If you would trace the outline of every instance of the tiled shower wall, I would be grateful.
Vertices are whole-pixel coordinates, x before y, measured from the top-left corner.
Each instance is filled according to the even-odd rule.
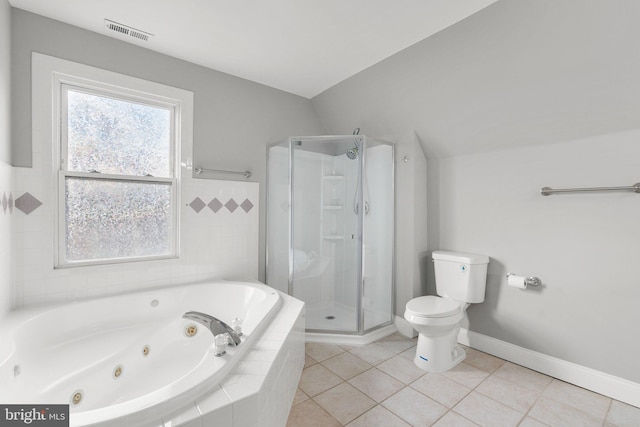
[[[190,175],[191,171],[183,169],[180,207],[180,257],[176,259],[94,266],[54,269],[54,241],[56,201],[54,184],[44,158],[34,151],[33,168],[14,168],[15,178],[13,194],[30,194],[22,200],[23,210],[13,209],[13,262],[15,270],[15,306],[19,307],[45,303],[62,302],[139,290],[144,288],[171,285],[210,279],[258,280],[258,212],[259,190],[258,183],[193,179]]]
[[[12,226],[15,213],[13,197],[13,172],[12,167],[0,161],[0,263],[0,318],[13,304],[13,283]]]

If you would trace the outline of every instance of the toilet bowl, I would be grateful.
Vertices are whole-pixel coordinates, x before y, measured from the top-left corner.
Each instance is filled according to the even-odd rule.
[[[434,251],[433,256],[436,278],[436,288],[439,296],[423,296],[412,299],[406,305],[404,317],[419,333],[414,362],[420,368],[430,372],[441,372],[451,369],[465,358],[465,351],[457,343],[457,338],[460,328],[460,323],[469,304],[484,302],[488,257],[481,255],[440,251]]]
[[[450,369],[464,359],[466,353],[457,343],[457,337],[460,327],[460,323],[464,316],[465,305],[452,300],[435,296],[424,296],[410,300],[407,304],[404,317],[417,330],[419,334],[414,363],[419,367],[430,372],[442,372]]]

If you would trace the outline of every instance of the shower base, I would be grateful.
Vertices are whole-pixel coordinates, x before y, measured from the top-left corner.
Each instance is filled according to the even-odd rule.
[[[350,345],[364,345],[396,332],[396,329],[388,313],[365,310],[366,324],[382,326],[372,330],[363,335],[356,334],[357,316],[355,308],[335,303],[318,305],[306,305],[306,325],[307,331],[305,335],[306,342],[319,342]]]

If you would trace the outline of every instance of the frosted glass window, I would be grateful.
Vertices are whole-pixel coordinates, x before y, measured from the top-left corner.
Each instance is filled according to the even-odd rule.
[[[177,191],[174,122],[179,105],[128,90],[63,84],[61,86],[60,170],[58,187],[60,195],[57,266],[96,264],[177,257]]]
[[[69,171],[98,171],[102,173],[145,176],[144,175],[167,177],[171,176],[171,152],[170,148],[171,114],[169,109],[71,90],[67,90],[67,158]]]
[[[171,183],[156,183],[102,180],[81,178],[66,178],[65,189],[65,221],[66,261],[71,262],[93,260],[170,255],[172,251],[171,240]]]

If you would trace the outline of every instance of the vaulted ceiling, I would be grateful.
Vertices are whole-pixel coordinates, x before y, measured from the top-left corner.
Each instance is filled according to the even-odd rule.
[[[12,6],[83,28],[127,41],[178,58],[309,98],[401,50],[450,26],[491,4],[497,0],[403,0],[399,2],[384,0],[333,0],[311,1],[280,0],[256,1],[188,0],[183,1],[165,0],[9,0]],[[106,19],[150,35],[147,41],[107,29]]]

